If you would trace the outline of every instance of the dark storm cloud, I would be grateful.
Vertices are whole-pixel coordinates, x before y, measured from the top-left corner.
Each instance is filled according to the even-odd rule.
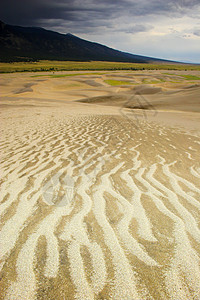
[[[39,26],[51,23],[51,26],[56,26],[59,21],[61,27],[62,22],[69,22],[70,25],[78,26],[85,29],[93,27],[104,26],[104,24],[107,26],[112,26],[112,20],[116,20],[122,16],[124,17],[131,18],[148,15],[156,15],[161,14],[175,16],[182,15],[187,11],[192,9],[195,5],[199,4],[199,0],[174,0],[176,1],[168,0],[143,0],[139,1],[133,0],[117,0],[113,2],[113,0],[104,0],[100,1],[96,0],[87,0],[83,1],[79,0],[71,1],[73,0],[25,0],[2,0],[1,5],[0,18],[5,22],[11,24],[22,25]],[[139,27],[134,29],[139,32]],[[144,27],[140,29],[144,32]]]
[[[127,33],[131,33],[132,34],[140,32],[146,32],[150,30],[151,29],[153,29],[153,26],[149,25],[140,24],[136,24],[134,25],[129,26],[131,27],[127,26],[128,27],[124,28],[119,29],[119,31]]]
[[[60,3],[56,1],[36,0],[17,0],[19,1],[12,0],[8,0],[2,2],[1,7],[0,18],[7,23],[14,24],[19,25],[17,24],[24,25],[33,25],[37,24],[40,19],[60,19],[60,20],[64,19],[73,20],[74,18],[73,12],[68,11],[67,9],[63,9],[64,7]]]
[[[195,35],[199,37],[200,37],[200,28],[196,29],[195,29],[193,33]]]
[[[144,55],[190,62],[200,62],[199,40],[200,36],[199,26],[200,24],[200,0],[1,0],[0,19],[8,24],[27,26],[37,26],[63,33],[69,32],[89,40],[95,41],[120,50],[132,53],[136,53]]]

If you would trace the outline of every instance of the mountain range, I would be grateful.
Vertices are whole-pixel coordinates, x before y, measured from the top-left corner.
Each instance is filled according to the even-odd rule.
[[[170,61],[132,54],[116,50],[103,45],[85,40],[69,33],[67,34],[63,34],[38,27],[26,27],[9,25],[0,21],[0,62],[26,61],[47,60],[83,61],[101,61],[122,62],[145,63],[169,63]]]

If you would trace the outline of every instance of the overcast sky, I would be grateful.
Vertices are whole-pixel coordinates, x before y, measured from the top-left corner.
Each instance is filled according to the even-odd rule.
[[[0,20],[8,24],[27,26],[38,26],[57,31],[61,33],[71,33],[88,40],[98,42],[116,49],[132,53],[167,59],[189,62],[200,63],[200,0],[74,0],[1,0]]]

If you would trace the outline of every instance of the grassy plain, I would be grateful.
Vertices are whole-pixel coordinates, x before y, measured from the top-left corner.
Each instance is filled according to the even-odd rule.
[[[53,61],[44,60],[36,62],[24,62],[4,63],[0,63],[0,73],[26,72],[50,71],[54,72],[55,71],[78,71],[97,70],[101,71],[108,70],[196,70],[196,71],[200,70],[200,65],[172,64],[151,64],[127,63],[96,61],[86,62],[64,61]]]

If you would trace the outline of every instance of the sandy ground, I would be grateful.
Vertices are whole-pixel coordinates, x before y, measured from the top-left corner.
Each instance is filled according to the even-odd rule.
[[[40,299],[78,299],[82,300],[103,299],[125,300],[146,299],[200,299],[200,130],[200,80],[191,80],[181,75],[191,75],[200,76],[199,72],[173,72],[159,71],[127,72],[93,72],[75,75],[79,72],[57,73],[74,75],[54,78],[49,73],[43,74],[7,74],[1,75],[1,135],[1,193],[0,256],[1,262],[0,291],[1,299],[25,300]],[[120,86],[110,86],[107,80],[120,81]]]

